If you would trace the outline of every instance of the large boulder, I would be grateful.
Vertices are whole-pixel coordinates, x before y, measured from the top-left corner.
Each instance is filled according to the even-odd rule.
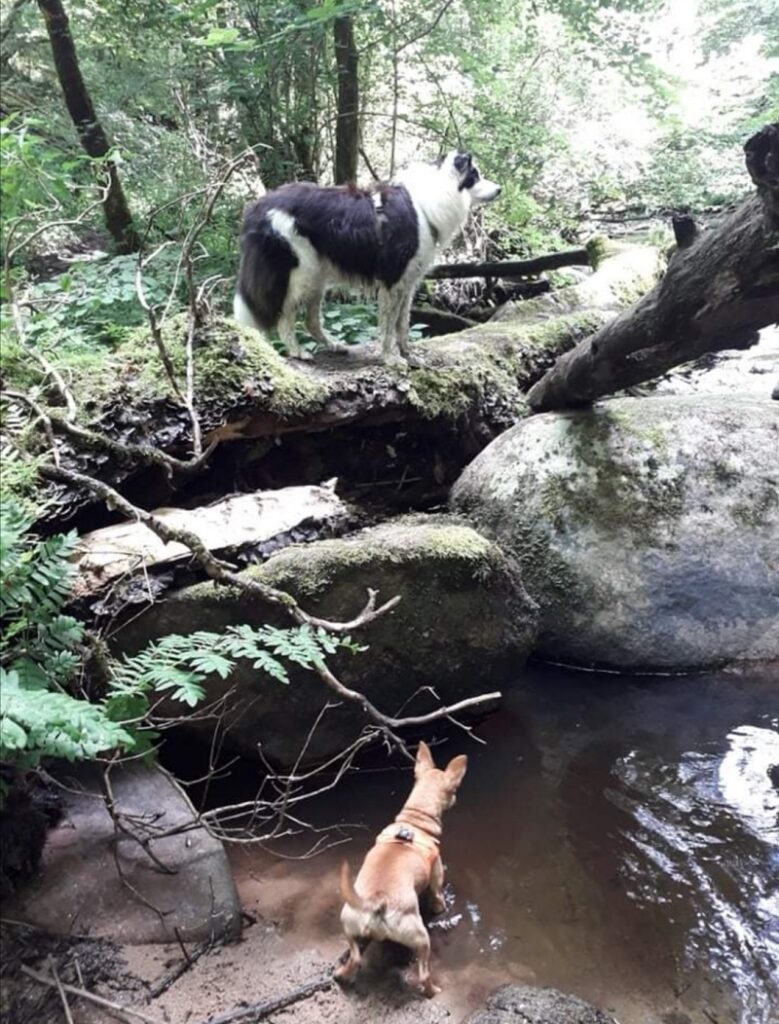
[[[249,576],[292,593],[309,612],[331,620],[351,620],[366,602],[366,588],[379,588],[381,601],[400,594],[401,604],[360,631],[355,638],[370,648],[362,654],[338,653],[330,664],[343,683],[364,693],[386,714],[422,714],[438,706],[427,686],[446,704],[512,683],[534,642],[538,610],[519,583],[519,573],[497,546],[466,525],[446,516],[409,516],[341,538],[285,548],[261,566],[245,570]],[[290,686],[281,685],[244,660],[226,680],[209,677],[208,701],[228,697],[221,723],[227,747],[257,757],[259,743],[265,756],[279,765],[293,765],[322,707],[335,697],[313,673],[292,668]],[[185,634],[201,629],[218,631],[234,624],[289,626],[292,622],[282,611],[237,589],[204,583],[171,594],[120,634],[123,649],[133,652],[150,640],[172,633]],[[324,715],[307,747],[306,762],[328,758],[351,742],[367,722],[361,710],[344,702]],[[214,719],[199,719],[186,725],[206,738],[213,732]],[[167,713],[181,715],[181,707],[167,706]]]
[[[622,398],[586,410],[539,415],[523,422],[496,439],[465,471],[453,490],[453,508],[469,515],[478,529],[495,540],[521,565],[524,583],[542,608],[538,650],[544,656],[576,663],[628,669],[685,670],[737,661],[779,659],[779,409],[772,401],[711,395],[705,398]]]
[[[182,832],[150,841],[151,857],[137,840],[117,832],[103,800],[99,769],[89,766],[63,766],[55,772],[68,788],[63,790],[64,810],[61,821],[48,835],[39,872],[6,909],[7,915],[55,935],[81,934],[127,943],[199,941],[212,937],[237,936],[241,928],[241,909],[223,845],[195,823],[195,812],[181,790],[161,770],[133,762],[116,767],[110,775],[116,809],[142,840],[158,832],[182,826]]]
[[[485,1009],[477,1011],[468,1017],[462,1024],[614,1024],[613,1018],[578,998],[564,994],[554,989],[508,984],[498,989],[488,997]]]

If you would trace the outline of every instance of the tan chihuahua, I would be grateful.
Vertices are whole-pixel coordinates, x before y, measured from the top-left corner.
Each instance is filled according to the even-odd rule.
[[[340,887],[345,902],[341,912],[341,923],[349,944],[348,958],[335,972],[336,980],[347,981],[354,976],[361,962],[360,940],[390,940],[411,948],[417,955],[421,992],[430,998],[441,990],[433,984],[430,974],[430,939],[420,913],[419,895],[429,887],[432,895],[432,909],[436,914],[445,910],[443,891],[444,872],[439,850],[442,813],[454,805],[457,791],[467,770],[467,756],[461,755],[454,757],[444,770],[436,769],[429,747],[422,741],[418,748],[415,766],[415,784],[407,801],[393,823],[381,832],[366,857],[353,886],[347,862],[342,865]]]

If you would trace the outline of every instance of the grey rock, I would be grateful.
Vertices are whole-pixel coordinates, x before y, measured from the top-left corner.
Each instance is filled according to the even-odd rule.
[[[538,652],[556,660],[634,670],[652,669],[685,670],[738,661],[779,660],[779,408],[769,400],[712,397],[615,399],[586,410],[534,416],[498,437],[465,471],[453,490],[453,508],[469,515],[476,528],[499,543],[521,566],[524,585],[542,607]]]
[[[98,771],[90,766],[65,765],[55,774],[66,784],[64,817],[49,834],[39,875],[22,890],[5,912],[10,916],[55,935],[80,934],[133,944],[176,941],[177,934],[186,942],[239,934],[241,926],[240,906],[223,846],[200,827],[151,842],[153,855],[173,873],[164,873],[132,838],[120,838],[116,844],[114,825],[101,796]],[[138,816],[161,830],[193,821],[194,811],[188,800],[161,770],[134,762],[113,769],[111,779],[117,809],[124,814]],[[128,884],[123,883],[116,862]]]
[[[560,992],[554,989],[507,984],[501,987],[488,997],[485,1009],[477,1011],[468,1017],[462,1024],[614,1024],[613,1018],[580,999]]]
[[[329,662],[343,683],[365,693],[383,712],[394,715],[423,687],[434,687],[441,701],[448,703],[495,689],[514,680],[537,635],[537,608],[520,585],[518,572],[498,547],[467,526],[448,516],[410,516],[344,537],[284,549],[261,566],[246,571],[249,576],[291,592],[308,612],[332,620],[352,620],[366,602],[366,587],[380,589],[380,602],[400,594],[401,604],[354,635],[370,649],[364,654],[339,653]],[[290,686],[282,685],[252,667],[250,662],[241,662],[226,681],[211,676],[207,685],[209,701],[230,694],[222,722],[226,746],[249,756],[257,756],[259,743],[265,756],[280,765],[293,765],[320,711],[333,695],[313,673],[292,668]],[[233,623],[291,625],[291,620],[282,611],[241,591],[208,583],[183,589],[150,610],[120,635],[125,649],[135,650],[155,637],[201,629],[218,631]],[[326,712],[310,739],[304,760],[310,763],[333,755],[354,739],[367,721],[357,707],[341,701],[341,706]],[[430,693],[422,692],[406,708],[407,714],[423,714],[439,705]],[[187,724],[206,739],[214,729],[213,719]],[[182,709],[168,706],[163,713],[180,714]]]

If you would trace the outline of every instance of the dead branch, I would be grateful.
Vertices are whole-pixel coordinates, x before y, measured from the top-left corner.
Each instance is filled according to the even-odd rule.
[[[195,405],[194,388],[194,340],[197,327],[202,320],[204,309],[204,291],[195,286],[193,250],[200,236],[210,222],[216,202],[238,167],[254,154],[251,149],[244,151],[226,165],[218,179],[202,191],[203,203],[200,213],[186,233],[178,258],[173,282],[161,318],[147,301],[143,284],[143,272],[160,252],[170,243],[165,241],[146,257],[139,255],[136,271],[136,293],[140,304],[146,314],[153,340],[162,361],[169,382],[177,398],[186,409],[191,422],[193,455],[196,461],[203,454],[201,422]],[[162,333],[162,326],[174,300],[182,274],[186,285],[188,300],[188,319],[185,348],[186,360],[184,389],[180,385]]]
[[[54,959],[51,955],[46,962],[51,972],[62,1004],[63,1010],[66,1020],[66,1024],[74,1024],[72,1015],[67,997],[57,970]]]
[[[29,406],[35,414],[36,420],[33,421],[33,425],[38,419],[42,424],[56,466],[60,466],[60,457],[55,438],[53,432],[51,419],[45,411],[32,397],[21,392],[17,392],[12,390],[5,390],[0,393],[0,397],[23,403]]]
[[[586,247],[575,249],[524,260],[474,263],[438,264],[429,271],[426,276],[433,279],[481,277],[498,277],[503,278],[535,276],[544,271],[579,265],[591,265],[590,252]]]
[[[60,982],[61,988],[68,994],[85,999],[107,1010],[113,1015],[124,1021],[129,1021],[133,1018],[139,1019],[149,1024],[163,1024],[160,1020],[134,1008],[116,1003],[95,994],[85,989]],[[20,969],[24,974],[41,984],[57,989],[57,983],[39,972],[23,964]]]
[[[281,996],[248,1006],[239,1007],[227,1013],[201,1021],[200,1024],[246,1024],[264,1019],[276,1012],[328,989],[334,984],[332,976],[328,976],[307,983]]]
[[[157,998],[166,991],[181,977],[205,954],[215,947],[214,939],[210,938],[199,943],[190,951],[184,950],[185,955],[183,959],[159,979],[149,990],[146,996],[146,1001],[150,1002]]]

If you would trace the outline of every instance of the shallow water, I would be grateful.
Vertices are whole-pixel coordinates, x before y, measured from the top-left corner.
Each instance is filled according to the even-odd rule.
[[[433,922],[434,964],[446,990],[456,990],[458,1007],[472,1007],[489,987],[509,979],[554,986],[587,999],[614,1013],[621,1024],[777,1024],[779,1014],[779,673],[770,670],[691,677],[636,679],[539,667],[526,670],[501,712],[480,726],[483,748],[459,734],[437,750],[437,760],[465,749],[471,760],[458,804],[446,817],[442,847],[451,905],[447,914]],[[365,825],[352,844],[329,850],[309,862],[277,862],[259,849],[243,851],[232,859],[239,878],[273,878],[269,899],[282,929],[308,945],[337,931],[336,869],[345,853],[356,866],[378,830],[398,811],[411,783],[408,773],[364,771],[318,802],[310,816],[315,822]]]

